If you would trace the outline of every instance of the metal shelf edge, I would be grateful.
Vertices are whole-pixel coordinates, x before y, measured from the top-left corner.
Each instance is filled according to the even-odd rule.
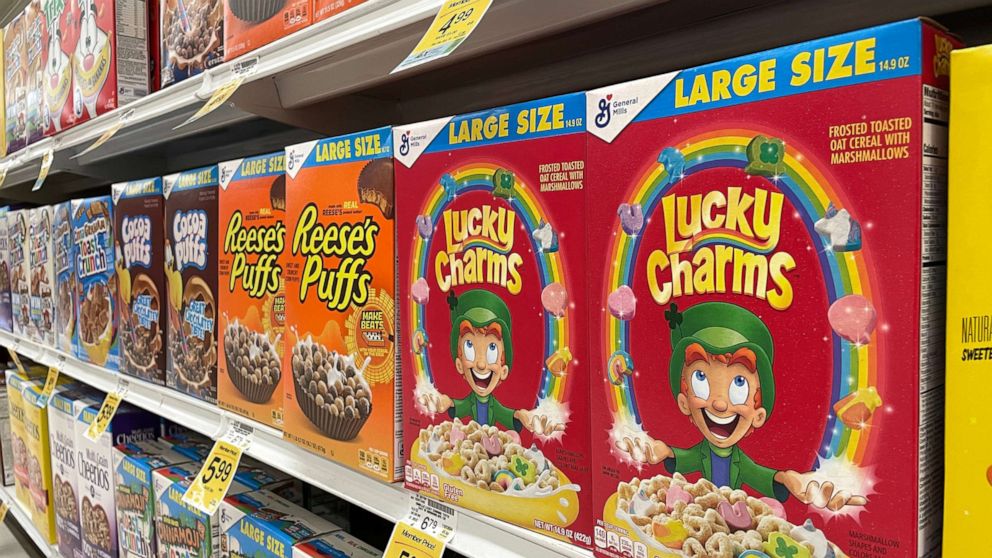
[[[48,544],[44,537],[34,524],[28,511],[24,509],[16,499],[13,486],[4,486],[0,488],[3,499],[9,506],[8,514],[8,518],[12,517],[17,522],[43,555],[50,558],[59,558],[59,554],[56,548],[52,545]]]

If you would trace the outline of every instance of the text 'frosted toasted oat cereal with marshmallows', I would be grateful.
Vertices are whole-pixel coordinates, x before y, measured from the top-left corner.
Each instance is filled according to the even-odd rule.
[[[409,344],[402,354],[406,456],[406,487],[578,545],[590,545],[588,379],[585,356],[584,179],[585,168],[584,97],[576,93],[393,129],[397,162],[398,246],[402,341]]]
[[[957,41],[926,21],[909,20],[599,89],[587,93],[588,185],[598,203],[589,205],[588,253],[604,255],[591,274],[593,395],[595,550],[601,556],[773,557],[923,556],[939,543],[939,458],[930,454],[939,446],[942,367],[943,194],[946,176],[947,56]]]

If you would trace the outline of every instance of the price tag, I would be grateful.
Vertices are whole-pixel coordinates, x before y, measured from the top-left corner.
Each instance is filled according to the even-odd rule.
[[[391,73],[397,72],[448,56],[470,36],[492,4],[492,0],[447,0],[438,13],[427,32],[414,49]]]
[[[5,165],[0,166],[0,186],[1,188],[5,180],[9,169],[9,165],[5,164]]]
[[[40,402],[42,405],[46,405],[54,391],[57,384],[60,372],[58,367],[53,366],[49,368],[47,377],[41,393]]]
[[[10,349],[9,352],[11,359],[14,363],[21,374],[25,376],[26,372],[24,365],[23,365],[17,352],[17,348],[19,347],[19,343],[17,343],[14,348]]]
[[[204,464],[183,497],[185,503],[209,515],[215,512],[225,497],[233,481],[243,453],[251,444],[253,437],[253,427],[237,421],[231,421],[227,433],[216,441]]]
[[[48,175],[54,159],[54,150],[50,148],[45,151],[42,157],[39,175],[35,183],[32,188],[32,191],[36,191],[41,188]]]
[[[122,114],[116,123],[103,133],[100,137],[84,150],[72,156],[71,159],[75,159],[83,156],[99,148],[113,137],[120,130],[126,126],[134,111],[133,109],[129,109]]]
[[[173,129],[178,129],[194,122],[212,112],[227,102],[230,98],[245,81],[253,74],[257,71],[258,63],[258,57],[253,57],[236,62],[233,66],[231,72],[233,76],[231,80],[214,90],[210,97],[199,110],[182,123]]]
[[[97,441],[108,428],[120,404],[123,400],[128,390],[129,385],[126,380],[120,379],[116,390],[107,394],[105,399],[95,418],[90,424],[84,434],[91,441]]]
[[[454,508],[419,494],[411,494],[411,508],[409,513],[396,524],[385,551],[384,558],[440,558],[446,545],[454,535],[457,522],[457,514]]]
[[[5,501],[0,504],[0,523],[3,523],[6,518],[7,514],[9,510],[9,504]]]

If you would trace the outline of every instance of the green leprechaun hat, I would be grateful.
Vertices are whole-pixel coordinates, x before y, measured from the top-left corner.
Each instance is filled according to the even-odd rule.
[[[773,340],[767,326],[753,313],[737,305],[721,302],[705,302],[688,308],[682,313],[673,302],[665,313],[671,332],[672,357],[670,363],[670,387],[675,398],[681,391],[681,378],[686,347],[697,342],[711,355],[730,354],[745,347],[755,352],[757,372],[759,376],[762,406],[770,418],[775,399],[775,389],[772,365],[774,354]]]
[[[497,322],[500,325],[503,337],[505,363],[508,368],[512,368],[513,353],[512,342],[512,325],[510,312],[505,302],[497,295],[489,291],[480,289],[475,289],[464,292],[458,297],[452,290],[448,296],[447,301],[450,307],[452,328],[450,343],[452,358],[457,360],[458,356],[459,324],[465,320],[474,327],[483,328]]]

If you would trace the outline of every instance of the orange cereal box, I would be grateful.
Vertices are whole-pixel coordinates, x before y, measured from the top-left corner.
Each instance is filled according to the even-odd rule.
[[[288,243],[284,252],[286,295],[286,348],[283,368],[289,377],[285,383],[285,437],[313,452],[389,482],[400,477],[401,429],[396,408],[399,403],[400,380],[395,368],[395,279],[394,192],[391,129],[380,129],[296,145],[286,150]]]
[[[224,50],[225,60],[230,60],[310,25],[312,18],[313,0],[228,0],[224,5]]]
[[[281,360],[283,353],[285,314],[285,297],[280,257],[285,245],[286,181],[284,171],[284,152],[219,163],[218,285],[220,352],[218,363],[218,403],[222,407],[259,422],[282,428]]]

